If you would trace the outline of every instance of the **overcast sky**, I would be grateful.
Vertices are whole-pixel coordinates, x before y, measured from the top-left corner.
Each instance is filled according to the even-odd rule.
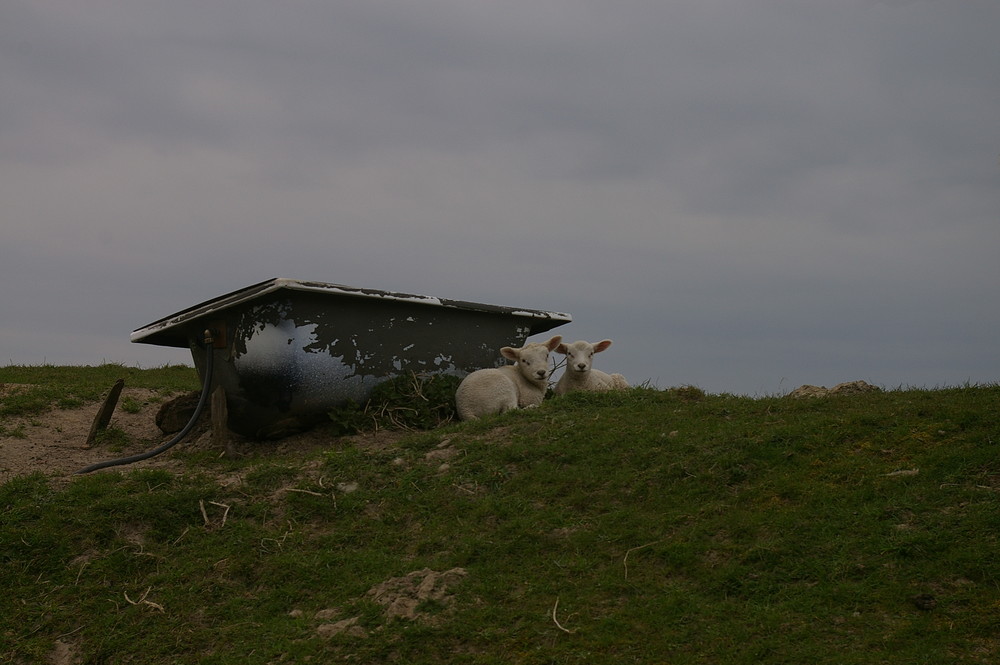
[[[575,322],[553,330],[569,339],[615,340],[595,366],[662,387],[694,384],[709,392],[766,395],[860,379],[889,389],[1000,382],[1000,3],[995,0],[334,0],[171,0],[4,0],[0,16],[0,364],[192,363],[188,351],[129,342],[131,330],[208,299],[276,276],[571,313]]]

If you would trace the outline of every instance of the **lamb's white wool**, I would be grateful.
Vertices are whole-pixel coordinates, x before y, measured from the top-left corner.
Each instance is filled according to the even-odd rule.
[[[557,347],[556,351],[567,356],[565,371],[554,389],[555,395],[563,395],[574,390],[597,391],[625,389],[629,387],[627,380],[620,374],[609,374],[592,368],[592,361],[594,353],[602,352],[612,345],[612,340],[606,339],[594,344],[582,340],[567,344],[560,343]]]
[[[562,336],[555,336],[543,343],[530,343],[520,348],[504,347],[500,349],[501,355],[516,363],[502,367],[477,370],[465,377],[456,391],[456,406],[460,419],[469,420],[518,408],[537,406],[543,401],[549,374],[549,353],[560,344]]]

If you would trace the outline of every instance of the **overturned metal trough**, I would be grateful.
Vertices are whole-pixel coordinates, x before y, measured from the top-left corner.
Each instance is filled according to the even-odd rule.
[[[130,335],[133,342],[191,349],[197,371],[203,376],[206,354],[203,331],[212,330],[213,384],[226,390],[230,430],[257,438],[273,438],[308,427],[324,419],[327,411],[350,400],[363,404],[377,384],[405,373],[464,375],[474,370],[503,363],[498,351],[503,345],[521,346],[530,336],[572,321],[569,314],[460,301],[317,282],[275,278],[215,298],[139,328]]]

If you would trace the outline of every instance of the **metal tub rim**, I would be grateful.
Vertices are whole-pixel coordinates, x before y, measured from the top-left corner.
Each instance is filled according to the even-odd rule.
[[[530,334],[536,334],[573,321],[569,313],[503,306],[414,294],[350,286],[339,284],[281,278],[273,278],[208,300],[160,319],[134,330],[129,337],[132,342],[184,348],[189,347],[190,341],[188,332],[189,324],[200,318],[207,317],[277,291],[286,290],[319,293],[351,298],[369,298],[410,303],[420,305],[473,311],[524,318],[529,321]]]

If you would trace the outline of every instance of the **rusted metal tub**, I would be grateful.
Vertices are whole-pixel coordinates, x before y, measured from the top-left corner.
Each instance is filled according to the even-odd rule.
[[[191,349],[196,368],[203,375],[206,351],[202,340],[205,329],[213,331],[213,385],[226,389],[230,430],[257,438],[272,438],[300,430],[323,420],[330,409],[351,400],[362,404],[377,384],[408,372],[462,376],[477,369],[504,364],[497,350],[504,345],[521,346],[529,336],[572,321],[570,314],[491,305],[317,282],[275,278],[215,298],[139,328],[130,335],[133,342]]]

